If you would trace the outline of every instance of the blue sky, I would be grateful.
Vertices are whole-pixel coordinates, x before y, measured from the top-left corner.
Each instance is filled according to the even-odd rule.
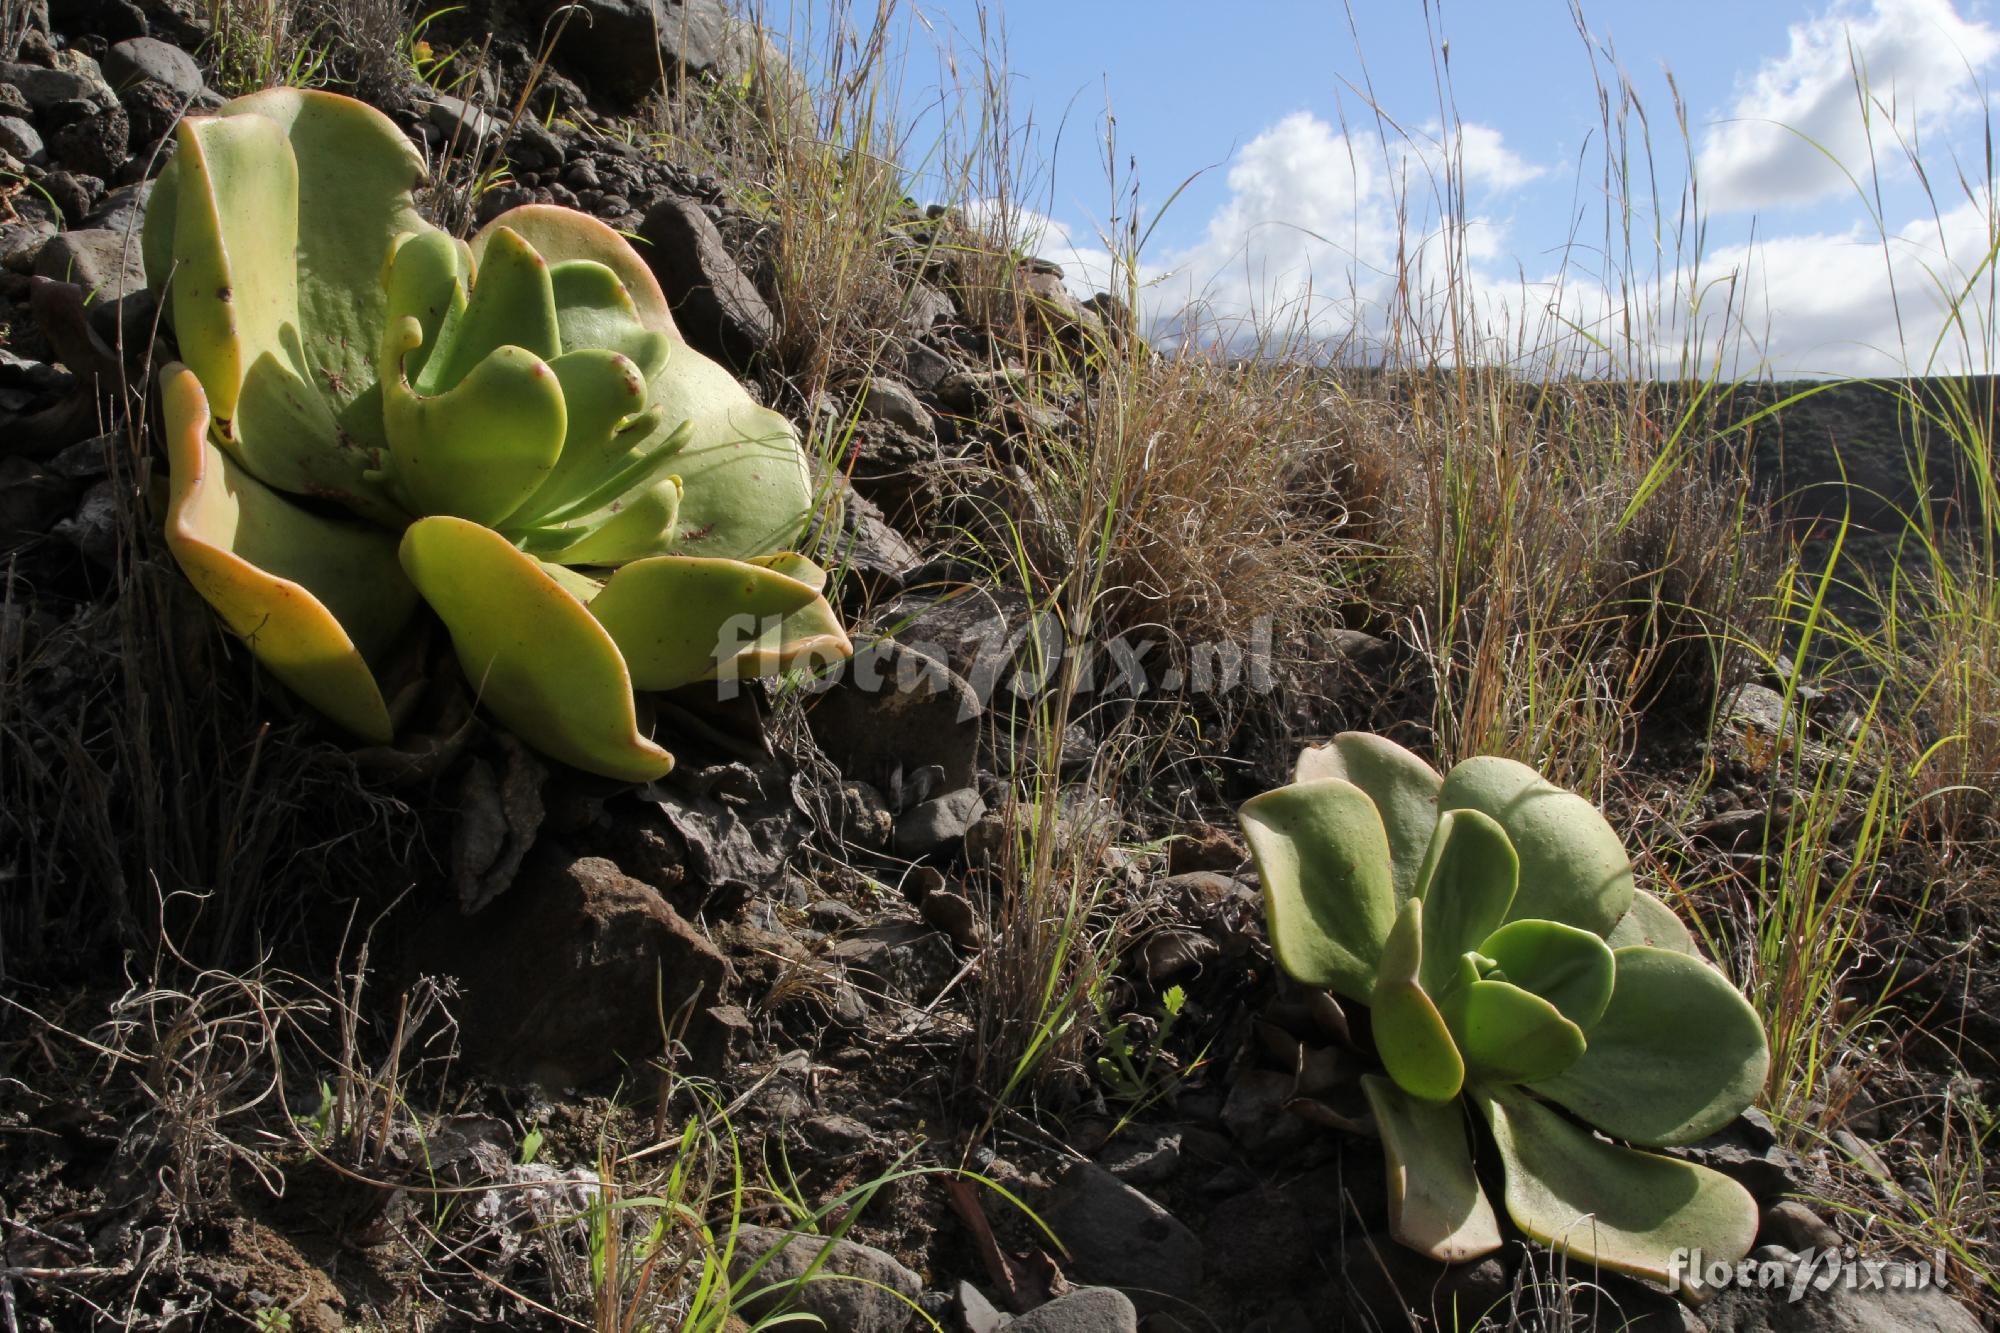
[[[1004,28],[1014,120],[1034,122],[1025,158],[1049,168],[1021,194],[1046,220],[1022,224],[1082,289],[1104,280],[1100,234],[1114,207],[1103,164],[1107,107],[1115,119],[1121,184],[1134,161],[1141,213],[1156,225],[1139,267],[1148,313],[1163,328],[1192,303],[1225,330],[1247,319],[1301,324],[1312,337],[1367,348],[1379,342],[1400,255],[1414,254],[1426,320],[1437,320],[1445,251],[1453,249],[1493,355],[1523,361],[1579,328],[1598,336],[1637,320],[1637,361],[1667,364],[1690,342],[1740,371],[1871,373],[1985,361],[1986,329],[1973,328],[1974,351],[1931,352],[1942,319],[1935,291],[1974,272],[1992,243],[1985,144],[1988,75],[2000,64],[2000,24],[1982,0],[1592,0],[1578,25],[1566,0],[1492,0],[1428,6],[1416,0],[1313,1],[1243,0],[1231,5],[1165,0],[989,0],[988,20]],[[1637,255],[1605,263],[1605,147],[1598,79],[1629,78],[1650,123],[1661,216],[1636,215]],[[976,48],[978,0],[916,0],[935,37],[915,26],[902,101],[915,111],[936,93],[934,41]],[[1701,263],[1694,264],[1683,194],[1690,155],[1700,182]],[[1915,144],[1938,204],[1930,204],[1898,141]],[[1445,201],[1436,183],[1448,159],[1465,188]],[[1676,124],[1668,70],[1687,109],[1687,141]],[[1866,70],[1868,116],[1855,93],[1855,65]],[[1647,237],[1656,225],[1669,244],[1660,253]]]

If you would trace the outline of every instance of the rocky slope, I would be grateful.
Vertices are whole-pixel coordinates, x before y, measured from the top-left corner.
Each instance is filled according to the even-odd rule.
[[[862,363],[802,376],[766,219],[705,164],[670,158],[631,128],[644,100],[749,88],[785,106],[810,96],[760,35],[707,0],[585,0],[540,68],[544,8],[499,0],[439,14],[423,40],[483,57],[458,94],[420,84],[410,62],[331,57],[435,162],[437,216],[472,223],[531,199],[577,207],[639,237],[687,337],[805,425],[846,438],[843,608],[869,647],[838,680],[807,696],[686,692],[660,704],[684,759],[669,779],[635,790],[560,769],[479,721],[463,683],[442,673],[404,750],[352,753],[258,677],[173,575],[150,506],[160,467],[144,425],[150,370],[171,356],[138,260],[136,229],[178,115],[216,107],[221,34],[208,15],[165,0],[59,0],[0,71],[0,532],[8,816],[0,974],[13,1000],[0,1026],[0,1327],[68,1329],[610,1327],[640,1290],[592,1268],[592,1209],[669,1187],[650,1170],[702,1145],[690,1206],[733,1239],[732,1272],[847,1274],[778,1294],[841,1330],[1262,1329],[1599,1321],[1656,1329],[1974,1329],[1974,1318],[1935,1290],[1734,1291],[1699,1311],[1615,1274],[1566,1292],[1531,1246],[1446,1271],[1386,1239],[1382,1156],[1357,1109],[1355,1033],[1275,973],[1245,852],[1226,825],[1244,782],[1188,783],[1187,799],[1066,807],[1048,835],[1094,887],[1102,1023],[1028,1093],[982,1067],[986,993],[1018,864],[1025,761],[1008,738],[1036,720],[1027,596],[974,574],[954,536],[988,522],[1027,438],[1063,428],[1080,392],[968,298],[953,213],[908,206],[875,251],[896,293]],[[1755,1113],[1691,1154],[1741,1179],[1766,1206],[1759,1257],[1786,1271],[1844,1235],[1790,1194],[1817,1189],[1832,1145],[1799,1157]],[[1029,260],[1006,279],[1044,348],[1103,346],[1126,324],[1114,301],[1076,302],[1053,267]],[[1769,771],[1748,762],[1704,833],[1715,855],[1757,855],[1746,811],[1784,800]],[[1305,696],[1393,675],[1397,643],[1349,629]],[[1268,727],[1234,732],[1228,760],[1254,774],[1288,762]],[[1096,713],[1058,736],[1052,770],[1081,773],[1104,735]],[[1963,1020],[1993,1050],[1994,997],[1967,990]],[[1044,1233],[993,1189],[955,1187],[934,1168],[964,1168],[1029,1205]],[[1283,710],[1244,686],[1217,708]]]

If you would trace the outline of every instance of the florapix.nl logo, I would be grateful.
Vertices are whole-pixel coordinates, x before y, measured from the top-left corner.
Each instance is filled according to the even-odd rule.
[[[1671,1285],[1697,1285],[1712,1290],[1743,1288],[1784,1292],[1787,1300],[1795,1303],[1838,1286],[1853,1292],[1947,1287],[1942,1254],[1930,1260],[1890,1259],[1862,1256],[1852,1244],[1836,1247],[1810,1248],[1780,1257],[1747,1257],[1736,1261],[1708,1260],[1700,1249],[1679,1249],[1670,1257],[1668,1274]]]
[[[1164,640],[1126,635],[1075,642],[1056,613],[1046,611],[1012,620],[995,615],[945,642],[931,641],[920,626],[888,636],[901,650],[890,652],[877,643],[860,647],[850,658],[805,655],[791,664],[807,692],[820,692],[844,681],[865,693],[938,694],[949,690],[946,662],[957,664],[971,695],[967,702],[983,709],[1004,693],[1025,701],[1060,686],[1080,696],[1217,695],[1243,691],[1260,695],[1274,689],[1272,620],[1265,616],[1253,621],[1244,639],[1190,643],[1170,653]],[[758,678],[758,645],[782,640],[783,617],[731,616],[720,629],[714,651],[722,697],[731,699],[747,680]]]

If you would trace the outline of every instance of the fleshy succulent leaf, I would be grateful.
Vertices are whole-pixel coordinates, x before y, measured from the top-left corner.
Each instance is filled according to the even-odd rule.
[[[237,441],[237,404],[244,378],[261,355],[285,356],[280,330],[298,325],[298,165],[282,126],[261,116],[184,120],[177,129],[176,184],[170,199],[175,207],[169,238],[162,243],[168,260],[168,308],[183,356],[206,390],[216,437],[233,450]],[[164,208],[150,211],[166,227]]]
[[[1439,809],[1475,809],[1492,817],[1504,829],[1519,859],[1519,887],[1509,913],[1510,919],[1554,920],[1605,936],[1629,908],[1633,889],[1630,863],[1616,833],[1590,802],[1545,780],[1530,767],[1500,756],[1481,756],[1462,761],[1445,776],[1439,795]]]
[[[570,564],[612,567],[661,554],[670,541],[683,491],[679,477],[669,475],[643,489],[626,491],[607,507],[556,527],[531,530],[523,536],[512,533],[522,548],[543,558]]]
[[[1534,1083],[1534,1090],[1564,1106],[1608,1134],[1643,1145],[1662,1146],[1689,1142],[1718,1131],[1752,1102],[1764,1086],[1769,1060],[1765,1031],[1754,1009],[1720,971],[1690,955],[1646,945],[1615,949],[1616,983],[1606,1012],[1588,1032],[1588,1050],[1564,1071]]]
[[[674,340],[644,325],[628,290],[608,266],[590,260],[571,260],[551,264],[549,269],[555,300],[561,343],[564,350],[600,349],[619,353],[631,360],[648,383],[665,364]]]
[[[1614,949],[1635,945],[1647,945],[1699,957],[1699,953],[1689,929],[1674,910],[1658,897],[1645,890],[1635,890],[1630,908],[1606,937],[1606,942]]]
[[[1478,950],[1508,982],[1547,1001],[1588,1035],[1603,1014],[1613,994],[1615,971],[1613,953],[1603,939],[1587,931],[1549,921],[1518,920],[1501,927],[1480,944]]]
[[[1397,908],[1386,833],[1375,804],[1360,786],[1334,777],[1293,784],[1256,796],[1242,806],[1238,815],[1263,886],[1267,926],[1278,961],[1290,975],[1305,985],[1331,988],[1348,997],[1367,1002]]]
[[[1387,1163],[1390,1230],[1396,1241],[1441,1262],[1454,1263],[1477,1258],[1498,1249],[1502,1242],[1497,1217],[1476,1176],[1465,1123],[1466,1109],[1456,1101],[1440,1103],[1413,1098],[1386,1078],[1363,1074],[1361,1082],[1381,1134]]]
[[[645,413],[646,384],[636,365],[621,354],[603,349],[582,349],[565,353],[549,363],[560,386],[566,413],[566,431],[560,458],[543,484],[513,517],[521,525],[577,517],[617,498],[616,493],[594,498],[628,468],[662,450],[672,451],[680,446],[659,436],[657,416]]]
[[[1424,920],[1422,985],[1434,997],[1443,997],[1458,980],[1461,957],[1499,927],[1516,892],[1518,868],[1514,852],[1497,823],[1476,810],[1447,811],[1439,817],[1419,875],[1417,893],[1424,903]]]
[[[1505,980],[1484,979],[1458,987],[1439,1004],[1465,1061],[1467,1077],[1487,1082],[1526,1082],[1547,1077],[1574,1064],[1585,1050],[1585,1033],[1547,1000]]]
[[[309,514],[264,486],[211,442],[205,396],[194,372],[171,364],[162,370],[162,395],[171,473],[171,496],[166,533],[168,546],[190,581],[271,672],[321,712],[363,739],[385,744],[393,733],[386,705],[365,657],[381,652],[407,622],[417,598],[396,561],[393,535]]]
[[[380,278],[400,236],[431,229],[416,210],[413,192],[424,171],[422,158],[397,125],[384,114],[355,99],[317,90],[274,88],[227,102],[217,114],[225,118],[257,117],[278,124],[288,136],[297,162],[297,309],[308,379],[328,396],[348,436],[364,446],[380,447],[379,407],[374,403],[374,362],[377,335],[385,320],[386,296]]]
[[[373,457],[346,438],[327,400],[302,378],[295,334],[288,326],[281,341],[287,355],[265,352],[252,364],[242,383],[237,405],[235,457],[252,473],[279,490],[337,502],[360,515],[389,527],[399,527],[408,517],[372,476]]]
[[[1404,903],[1386,941],[1370,1007],[1376,1048],[1394,1083],[1413,1097],[1430,1102],[1448,1101],[1458,1096],[1465,1080],[1465,1064],[1441,1014],[1418,980],[1423,957],[1423,901],[1413,898]]]
[[[351,465],[302,465],[265,476],[270,459],[287,452],[300,458],[334,447],[361,452],[383,445],[374,361],[386,297],[377,279],[400,236],[430,229],[417,214],[411,193],[422,172],[421,159],[393,122],[362,102],[322,91],[276,88],[227,102],[214,116],[185,120],[177,131],[183,151],[164,170],[147,210],[143,247],[149,284],[168,291],[167,308],[186,360],[208,390],[217,419],[217,437],[233,448],[239,391],[245,378],[267,352],[324,400],[340,428],[332,438],[319,431],[257,442],[259,459],[240,459],[274,485],[294,490],[294,471],[315,478],[352,473]]]
[[[567,418],[561,385],[547,363],[525,348],[503,345],[477,364],[470,373],[434,397],[419,397],[398,374],[385,388],[384,412],[390,448],[386,473],[391,488],[412,512],[460,517],[486,525],[499,524],[523,504],[549,477],[562,451]],[[412,346],[418,335],[417,321],[403,322]]]
[[[433,395],[439,391],[443,359],[432,365],[432,354],[441,342],[453,342],[458,322],[463,318],[471,275],[469,253],[464,245],[442,232],[428,231],[404,237],[390,260],[385,280],[387,292],[384,324],[380,332],[377,377],[386,384],[401,374],[419,395]],[[416,320],[421,339],[411,347],[404,320]]]
[[[1295,766],[1295,783],[1331,777],[1350,781],[1368,794],[1378,807],[1390,845],[1397,904],[1416,893],[1421,870],[1438,818],[1438,794],[1442,780],[1430,765],[1405,748],[1379,735],[1344,731],[1324,745],[1306,748]]]
[[[425,381],[436,394],[457,386],[499,349],[518,346],[544,362],[555,358],[562,350],[553,285],[547,263],[517,234],[503,227],[493,235],[482,254],[464,311],[430,356],[436,368],[428,367]]]
[[[813,494],[808,466],[791,423],[781,415],[756,405],[729,370],[683,347],[676,347],[651,387],[651,400],[667,430],[688,422],[692,429],[674,464],[685,485],[676,549],[687,554],[743,559],[791,548],[811,514]]]
[[[639,733],[630,675],[614,641],[563,579],[489,529],[458,518],[439,516],[418,520],[404,534],[400,550],[403,567],[448,628],[463,669],[482,702],[511,729],[546,754],[584,770],[627,781],[650,781],[670,771],[673,756]]]
[[[608,267],[625,287],[644,327],[680,340],[665,295],[651,269],[621,234],[590,215],[554,205],[528,204],[504,212],[483,227],[471,240],[473,255],[483,263],[483,252],[491,239],[501,228],[513,231],[528,242],[551,266],[573,260],[591,261]]]
[[[772,622],[767,622],[756,637],[745,644],[736,657],[718,667],[717,679],[769,676],[796,665],[824,666],[853,656],[853,646],[825,594],[828,578],[825,570],[798,552],[779,552],[745,561],[810,587],[816,595],[812,601]]]
[[[754,642],[768,621],[779,623],[817,606],[831,622],[832,614],[819,590],[810,583],[757,563],[701,557],[663,556],[633,562],[616,571],[589,608],[618,645],[639,688],[666,689],[714,678],[721,669],[737,661],[747,643]],[[768,673],[745,669],[743,675]]]
[[[1533,1239],[1605,1268],[1665,1283],[1690,1276],[1675,1269],[1675,1254],[1698,1250],[1708,1262],[1734,1263],[1748,1253],[1757,1233],[1759,1214],[1755,1201],[1742,1186],[1722,1174],[1694,1164],[1604,1142],[1516,1089],[1490,1088],[1474,1097],[1491,1126],[1505,1169],[1505,1207],[1516,1225]]]

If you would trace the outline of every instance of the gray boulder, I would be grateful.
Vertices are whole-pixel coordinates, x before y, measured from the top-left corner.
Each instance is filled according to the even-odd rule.
[[[672,195],[662,197],[646,215],[638,231],[646,244],[642,251],[662,286],[682,335],[700,351],[739,365],[768,344],[776,328],[772,312],[752,282],[736,264],[713,221],[695,201]]]
[[[739,1231],[731,1258],[731,1275],[755,1294],[742,1303],[741,1314],[753,1321],[781,1311],[799,1311],[819,1317],[828,1333],[899,1333],[910,1324],[914,1303],[924,1288],[918,1276],[884,1252],[850,1241],[796,1234],[763,1227],[745,1227]],[[800,1280],[830,1243],[831,1249],[810,1279]],[[750,1269],[768,1257],[752,1276]]]
[[[1038,1207],[1040,1216],[1060,1239],[1072,1258],[1071,1272],[1082,1281],[1118,1287],[1143,1298],[1150,1294],[1183,1299],[1191,1298],[1202,1284],[1204,1248],[1188,1228],[1159,1204],[1094,1163],[1080,1161],[1069,1168]]]
[[[106,52],[102,71],[112,87],[121,89],[140,82],[157,83],[186,99],[198,97],[205,87],[199,65],[191,55],[170,43],[152,37],[137,37],[116,43]]]

